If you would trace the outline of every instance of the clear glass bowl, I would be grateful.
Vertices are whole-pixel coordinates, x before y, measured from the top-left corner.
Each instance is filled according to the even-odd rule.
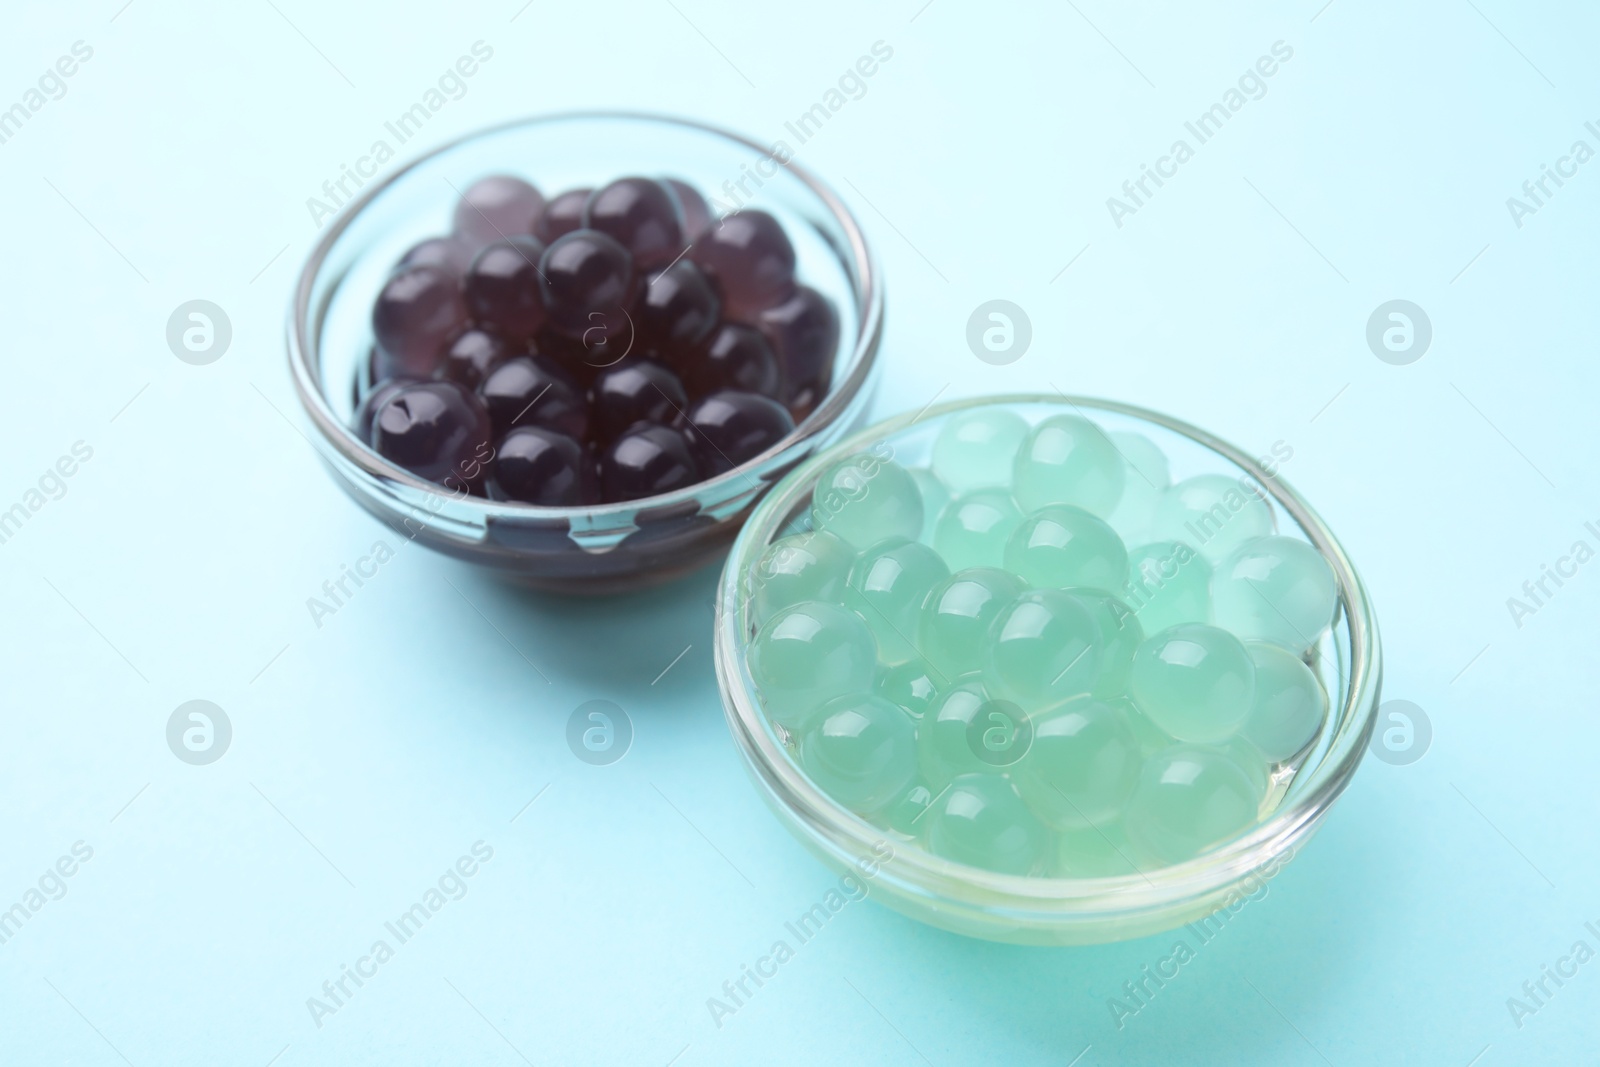
[[[855,872],[876,899],[915,919],[964,935],[1027,944],[1088,944],[1141,937],[1199,919],[1259,888],[1311,836],[1355,772],[1373,729],[1380,688],[1380,649],[1373,610],[1355,569],[1326,524],[1282,479],[1276,468],[1268,473],[1249,454],[1197,428],[1153,412],[1109,401],[1053,395],[1014,395],[960,401],[885,421],[811,458],[765,497],[746,524],[725,565],[717,601],[715,664],[730,730],[758,790],[785,826],[816,855],[840,872]],[[834,461],[883,443],[904,466],[925,466],[942,424],[954,414],[1001,403],[1033,423],[1051,414],[1080,413],[1109,430],[1143,433],[1170,457],[1174,481],[1200,474],[1223,473],[1259,484],[1280,534],[1305,539],[1325,557],[1339,582],[1339,611],[1311,660],[1330,696],[1330,714],[1310,746],[1273,774],[1261,822],[1250,831],[1191,861],[1131,875],[1088,879],[1004,875],[947,861],[839,806],[807,778],[792,756],[782,728],[769,722],[759,705],[745,655],[753,633],[748,591],[760,555],[774,540],[807,527],[811,494],[822,471]]]
[[[328,227],[304,265],[293,295],[287,331],[292,379],[315,432],[313,439],[335,480],[361,505],[408,538],[540,588],[573,594],[622,591],[658,583],[696,569],[721,554],[760,495],[797,463],[859,425],[870,400],[883,321],[883,295],[878,270],[856,220],[832,191],[800,166],[779,163],[768,150],[742,137],[691,122],[637,113],[575,113],[529,119],[478,132],[434,150],[364,190]],[[829,392],[788,437],[763,454],[721,475],[671,493],[619,503],[560,509],[456,495],[382,459],[351,431],[354,386],[371,344],[370,313],[373,299],[397,259],[419,239],[447,233],[458,190],[492,172],[525,176],[548,195],[577,186],[596,186],[628,174],[682,178],[725,204],[736,198],[775,215],[796,247],[798,277],[832,301],[840,317],[840,335]]]

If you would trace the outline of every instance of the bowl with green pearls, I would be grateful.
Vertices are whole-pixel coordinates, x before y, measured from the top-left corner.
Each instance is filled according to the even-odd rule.
[[[1176,419],[1116,402],[1057,395],[1016,395],[963,400],[885,421],[818,454],[790,473],[759,505],[735,542],[718,589],[715,661],[730,730],[757,789],[783,824],[827,865],[866,877],[869,895],[909,916],[961,934],[1021,944],[1087,944],[1139,937],[1194,921],[1257,891],[1314,833],[1356,770],[1372,731],[1380,688],[1380,653],[1373,609],[1354,567],[1330,529],[1281,476],[1294,451],[1282,441],[1256,456]]]

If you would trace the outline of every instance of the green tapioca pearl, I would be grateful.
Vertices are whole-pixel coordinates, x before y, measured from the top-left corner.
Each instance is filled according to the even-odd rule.
[[[1249,714],[1255,694],[1255,666],[1243,644],[1227,631],[1206,625],[1188,624],[1166,629],[1146,639],[1135,653],[1130,688],[1132,699],[1161,729],[1182,741],[1204,743],[1221,742],[1234,735]]]
[[[975,567],[1001,567],[1004,563],[1006,544],[1022,521],[1022,515],[1008,490],[988,488],[975,490],[954,498],[943,510],[934,528],[934,546],[953,570]]]
[[[1023,583],[1009,572],[991,568],[973,568],[956,572],[933,588],[924,605],[919,626],[918,649],[936,681],[944,684],[982,667],[989,629],[1003,607],[1023,591]]]
[[[808,600],[836,601],[842,595],[855,555],[846,543],[828,532],[808,531],[780,539],[769,546],[748,574],[746,586],[751,603],[751,614],[757,626],[783,608]]]
[[[1187,543],[1167,541],[1142,545],[1130,550],[1127,581],[1123,588],[1123,599],[1134,611],[1147,634],[1185,623],[1204,623],[1209,621],[1211,608],[1210,587],[1213,571],[1209,562]]]
[[[1177,740],[1157,726],[1130,698],[1115,698],[1107,701],[1123,718],[1139,744],[1141,755],[1146,757],[1177,744]]]
[[[922,720],[937,697],[940,687],[935,681],[926,665],[918,660],[911,660],[881,670],[876,683],[876,694],[898,706],[915,720]]]
[[[1029,514],[1013,532],[1005,547],[1004,565],[1032,586],[1040,588],[1064,588],[1080,586],[1110,589],[1119,587],[1125,579],[1128,567],[1128,550],[1109,524],[1083,509],[1068,505],[1051,505]]]
[[[1083,829],[1116,821],[1133,788],[1143,762],[1138,742],[1119,710],[1092,698],[1077,698],[1032,715],[1032,742],[1027,752],[1010,771],[1018,792],[1040,819],[1058,830]]]
[[[932,453],[932,470],[952,492],[959,494],[976,488],[1007,485],[1011,481],[1015,457],[1028,431],[1027,423],[1018,415],[1002,407],[989,407],[963,413],[947,419],[936,438]]]
[[[1149,530],[1164,492],[1170,485],[1169,465],[1165,452],[1143,435],[1126,432],[1116,432],[1109,435],[1110,440],[1124,458],[1126,469],[1122,496],[1106,520],[1128,544],[1140,543],[1149,539]]]
[[[1070,504],[1102,517],[1111,514],[1122,493],[1126,476],[1124,460],[1103,430],[1092,421],[1073,415],[1056,415],[1044,420],[1031,429],[1016,457],[1012,489],[1021,507],[1030,513],[1051,504]]]
[[[901,538],[895,538],[877,543],[857,559],[849,576],[844,603],[862,616],[877,639],[880,659],[886,663],[898,663],[915,659],[922,604],[935,585],[949,577],[949,569],[938,553],[926,544]]]
[[[921,493],[924,519],[922,527],[917,539],[931,545],[933,541],[933,533],[939,516],[950,500],[950,491],[929,468],[916,467],[908,470]]]
[[[1281,762],[1295,755],[1311,741],[1327,715],[1329,703],[1327,693],[1311,668],[1297,656],[1279,646],[1261,643],[1251,643],[1246,646],[1256,669],[1255,695],[1250,712],[1239,732],[1271,762]]]
[[[1331,624],[1337,601],[1337,583],[1331,568],[1321,554],[1307,542],[1286,536],[1266,536],[1244,543],[1219,564],[1211,578],[1212,611],[1216,622],[1246,640],[1267,641],[1302,653],[1314,645]]]
[[[940,692],[918,726],[917,743],[921,778],[937,791],[958,774],[996,770],[980,757],[971,739],[977,731],[972,724],[979,722],[994,703],[983,685],[975,679],[966,679]]]
[[[861,814],[871,814],[886,805],[911,783],[917,772],[916,727],[900,708],[880,697],[854,693],[831,701],[822,708],[814,725],[803,734],[800,743],[800,765],[815,784],[841,805]]]
[[[984,676],[992,681],[997,692],[1029,708],[1092,692],[1098,678],[1103,654],[1100,630],[1087,604],[1064,590],[1027,590],[1004,607],[990,629]]]
[[[751,643],[746,658],[766,716],[791,731],[803,730],[814,721],[824,704],[837,697],[868,691],[878,663],[873,635],[859,616],[840,605],[810,600],[780,610],[762,626]]]
[[[863,452],[834,464],[823,473],[813,493],[812,512],[814,526],[837,536],[859,551],[889,537],[917,538],[923,527],[922,495],[911,475],[897,463],[872,452]]]
[[[958,776],[939,794],[919,821],[923,841],[932,853],[958,863],[1007,874],[1026,875],[1040,865],[1049,842],[1049,833],[1024,803],[1007,777],[997,774],[977,773]]]
[[[1272,513],[1261,496],[1261,490],[1248,478],[1212,474],[1193,477],[1168,488],[1158,506],[1152,532],[1157,538],[1183,542],[1196,549],[1210,562],[1216,563],[1247,541],[1270,533],[1273,525]]]
[[[1098,674],[1092,690],[1094,695],[1104,698],[1121,697],[1126,693],[1130,683],[1134,655],[1144,638],[1145,632],[1135,611],[1119,598],[1101,589],[1079,588],[1070,591],[1070,595],[1082,602],[1090,612],[1099,631],[1101,653]]]
[[[1162,864],[1174,864],[1192,858],[1248,829],[1257,819],[1263,795],[1251,776],[1222,750],[1198,745],[1178,745],[1156,754],[1147,760],[1125,811],[1123,824],[1130,839],[1142,855]]]

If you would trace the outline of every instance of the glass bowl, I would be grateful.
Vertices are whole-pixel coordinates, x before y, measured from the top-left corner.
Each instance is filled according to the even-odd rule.
[[[1259,890],[1313,833],[1354,774],[1373,730],[1380,686],[1380,652],[1373,610],[1355,569],[1328,527],[1278,474],[1285,448],[1267,462],[1179,420],[1117,402],[1055,395],[1012,395],[965,400],[890,419],[812,457],[765,497],[743,529],[724,567],[717,600],[715,663],[729,728],[758,791],[787,828],[818,857],[840,872],[855,872],[876,899],[913,918],[961,934],[999,941],[1033,944],[1088,944],[1141,937],[1202,918]],[[760,708],[745,656],[753,632],[749,594],[758,559],[774,540],[809,527],[809,502],[820,472],[839,459],[870,448],[907,466],[927,465],[935,438],[946,420],[970,409],[999,404],[1033,423],[1053,414],[1074,413],[1093,419],[1108,431],[1141,432],[1168,453],[1174,480],[1220,472],[1255,484],[1272,512],[1277,534],[1305,539],[1323,555],[1339,583],[1339,606],[1332,626],[1308,660],[1329,693],[1330,711],[1317,736],[1299,755],[1273,772],[1260,821],[1252,830],[1190,861],[1133,874],[1095,879],[1004,875],[952,862],[927,852],[911,838],[877,827],[839,805],[810,781],[793,758],[783,728],[770,722]]]
[[[574,113],[527,119],[477,132],[434,150],[366,188],[328,227],[310,254],[293,292],[286,341],[295,388],[315,431],[312,439],[335,480],[363,507],[410,539],[538,588],[571,594],[623,591],[668,580],[706,564],[723,551],[758,498],[797,463],[859,425],[870,398],[882,328],[883,295],[877,267],[856,220],[833,192],[808,171],[739,136],[689,121],[630,113]],[[567,188],[600,185],[627,174],[649,174],[686,180],[729,209],[747,204],[769,212],[785,227],[796,250],[798,277],[832,301],[841,321],[829,392],[785,440],[728,472],[673,492],[619,503],[551,508],[454,494],[377,456],[350,428],[356,382],[371,345],[370,311],[374,297],[401,254],[421,239],[447,233],[458,190],[489,173],[516,173],[551,195]]]

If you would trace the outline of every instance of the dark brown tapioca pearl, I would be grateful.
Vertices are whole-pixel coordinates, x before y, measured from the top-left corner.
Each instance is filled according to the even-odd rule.
[[[618,241],[593,229],[579,229],[557,239],[548,246],[540,263],[540,290],[551,329],[577,341],[594,335],[595,328],[603,330],[608,341],[625,333],[625,309],[632,305],[637,294],[631,255]]]
[[[533,228],[545,205],[544,198],[535,187],[522,179],[506,175],[493,175],[478,180],[465,190],[454,211],[454,233],[475,250],[494,242],[532,234]]]
[[[483,479],[485,465],[493,453],[491,441],[493,435],[489,414],[477,397],[453,381],[402,382],[375,409],[371,427],[372,446],[381,456],[421,477],[459,493]]]
[[[546,312],[540,294],[539,265],[546,248],[533,236],[522,236],[488,244],[475,258],[462,282],[468,308],[476,322],[519,344],[526,342],[544,322]]]
[[[430,376],[448,342],[468,325],[468,311],[458,279],[437,267],[412,266],[399,269],[386,281],[375,302],[372,314],[372,325],[379,352],[378,368],[382,377],[404,377],[425,378]]]
[[[589,429],[588,405],[585,393],[567,374],[547,359],[533,356],[517,356],[502,363],[489,373],[479,389],[479,394],[487,408],[498,436],[505,436],[515,427],[527,425],[541,426],[580,440],[585,438]]]
[[[685,429],[703,473],[708,476],[726,471],[760,454],[779,442],[793,430],[794,423],[787,409],[772,398],[755,393],[726,391],[713,394],[698,402],[688,411]]]
[[[711,211],[704,198],[696,188],[678,179],[666,178],[661,181],[674,196],[677,202],[683,222],[685,241],[690,242],[698,240],[712,224]]]
[[[753,327],[736,323],[721,323],[692,357],[680,363],[685,385],[691,396],[700,397],[725,389],[757,393],[777,398],[780,394],[781,382],[777,357],[766,337]]]
[[[446,349],[433,375],[437,378],[455,381],[469,389],[476,389],[494,368],[514,353],[513,349],[501,336],[481,328],[471,328],[460,335]]]
[[[597,463],[587,447],[570,437],[542,427],[524,426],[513,430],[498,443],[487,486],[488,494],[492,499],[524,502],[544,506],[570,506],[596,501],[599,495]]]
[[[533,228],[533,235],[547,244],[582,227],[583,209],[593,190],[586,188],[565,191],[547,202]]]
[[[700,472],[685,435],[672,427],[651,423],[640,423],[618,438],[603,452],[600,462],[600,474],[603,498],[608,501],[630,500],[669,492],[692,484],[700,479]]]
[[[629,359],[618,366],[604,371],[596,377],[591,393],[591,428],[595,441],[603,447],[639,422],[668,424],[680,417],[687,407],[686,392],[678,377],[664,365],[645,359]]]
[[[473,259],[474,251],[465,241],[452,237],[433,237],[420,242],[407,251],[398,262],[397,269],[413,266],[430,266],[435,267],[458,278],[464,276]]]
[[[634,308],[634,320],[642,343],[662,353],[676,366],[685,366],[695,350],[717,325],[720,313],[720,301],[709,279],[696,265],[686,260],[681,260],[650,277]]]
[[[770,215],[757,209],[731,213],[708,229],[694,244],[688,256],[715,279],[721,289],[725,316],[750,322],[759,312],[788,298],[794,290],[795,251],[781,225]]]
[[[800,285],[790,298],[760,314],[758,327],[771,343],[777,355],[784,392],[783,399],[798,421],[815,408],[827,391],[840,335],[839,317],[831,302],[814,289]]]
[[[676,197],[661,183],[647,178],[630,177],[617,180],[591,193],[584,210],[583,225],[613,237],[631,253],[637,270],[646,271],[659,269],[674,261],[685,250],[687,243]]]

